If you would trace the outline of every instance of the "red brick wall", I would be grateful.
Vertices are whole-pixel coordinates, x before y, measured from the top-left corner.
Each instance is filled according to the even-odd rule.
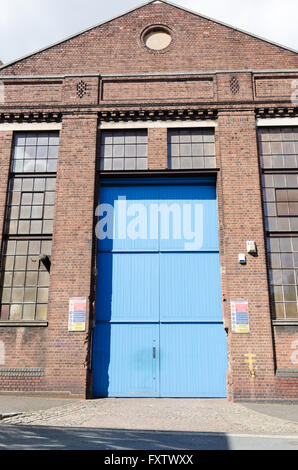
[[[298,80],[298,75],[294,75],[288,76],[264,77],[255,77],[255,96],[260,99],[263,98],[279,97],[280,98],[289,98],[293,92],[292,84],[294,80]]]
[[[70,77],[63,77],[58,81],[54,83],[45,79],[33,78],[29,82],[25,79],[14,80],[5,79],[5,102],[3,107],[0,106],[0,113],[5,110],[5,106],[13,107],[18,111],[29,107],[40,110],[49,110],[48,106],[58,109],[71,106],[95,107],[99,106],[110,111],[125,107],[125,110],[132,105],[144,110],[144,106],[149,107],[154,105],[154,109],[162,105],[167,108],[175,106],[182,107],[186,104],[194,108],[220,103],[227,107],[231,103],[250,103],[254,100],[260,107],[274,106],[272,99],[278,100],[277,106],[281,106],[280,98],[288,106],[292,106],[291,97],[297,87],[297,75],[290,73],[285,77],[273,71],[267,74],[266,78],[259,78],[258,74],[231,71],[230,73],[209,74],[207,79],[205,75],[198,75],[197,80],[191,80],[177,76],[169,82],[166,76],[158,80],[151,77],[134,80],[124,80],[120,77],[110,80],[99,80],[99,77],[86,77],[82,76]],[[77,86],[82,83],[87,89],[82,96],[78,96]],[[270,99],[267,104],[263,99]]]
[[[97,115],[83,115],[67,116],[63,119],[63,126],[60,136],[60,143],[55,210],[51,276],[51,283],[49,303],[47,346],[46,356],[47,370],[46,382],[48,390],[69,391],[75,394],[84,396],[86,389],[86,363],[88,344],[88,321],[86,332],[68,332],[68,320],[69,298],[74,297],[87,297],[87,317],[89,313],[89,299],[91,286],[92,252],[94,210]]]
[[[298,62],[296,54],[222,25],[215,23],[166,4],[161,3],[147,5],[129,14],[84,33],[70,40],[8,67],[0,72],[7,74],[64,74],[97,73],[106,74],[168,72],[208,71],[214,70],[273,69],[297,68]],[[141,44],[140,37],[143,30],[150,24],[165,24],[172,30],[174,40],[165,53],[149,53]]]
[[[52,258],[48,321],[48,327],[26,327],[0,328],[0,340],[4,342],[5,354],[5,361],[1,368],[43,368],[46,374],[40,378],[27,376],[23,377],[0,377],[0,391],[12,390],[30,393],[37,392],[65,395],[70,394],[84,397],[86,392],[88,343],[89,313],[89,300],[91,285],[91,266],[93,231],[95,168],[97,123],[97,115],[65,116],[60,137],[59,164],[58,168]],[[68,332],[68,317],[69,301],[70,297],[87,297],[87,332]],[[4,208],[8,165],[11,141],[11,134],[0,133],[1,142],[4,144],[0,151],[3,172],[1,172],[3,183],[0,195],[0,207]]]
[[[229,327],[228,344],[230,369],[228,375],[229,397],[240,400],[247,399],[293,399],[297,389],[297,379],[275,378],[274,368],[291,368],[289,347],[297,336],[297,327],[280,327],[275,337],[276,353],[275,365],[269,307],[262,212],[254,111],[244,112],[221,111],[216,132],[217,165],[221,170],[218,176],[218,195],[223,303],[225,326]],[[5,343],[6,357],[5,367],[43,368],[46,376],[39,378],[1,378],[1,390],[34,391],[84,396],[87,385],[86,378],[86,361],[88,350],[87,333],[68,333],[68,298],[75,296],[89,296],[91,285],[91,263],[92,249],[97,118],[96,114],[65,115],[61,133],[57,185],[49,309],[49,328],[0,328],[1,340]],[[149,169],[167,169],[167,128],[157,128],[148,130],[149,155]],[[230,300],[235,299],[247,299],[249,303],[251,333],[247,335],[232,334],[230,320]],[[249,257],[247,266],[239,266],[237,253],[244,252],[247,239],[254,239],[258,246],[258,257]],[[0,133],[6,150],[3,154],[7,181],[11,141],[11,133]],[[251,380],[245,354],[256,354],[256,379]],[[4,182],[1,207],[4,207],[7,186]]]
[[[0,372],[3,368],[12,369],[19,369],[23,372],[27,369],[26,374],[22,376],[16,372],[15,376],[5,376],[0,373],[0,392],[22,392],[33,393],[37,391],[41,392],[45,389],[44,376],[38,377],[30,376],[32,368],[39,368],[46,373],[46,355],[48,332],[47,328],[43,328],[35,327],[31,328],[21,327],[0,327],[0,341],[3,341],[5,354],[4,361],[0,366]]]
[[[275,396],[276,400],[280,401],[291,402],[297,402],[298,379],[296,378],[287,377],[285,378],[280,378],[276,380],[275,391]]]
[[[212,100],[214,95],[214,86],[212,77],[207,79],[201,76],[200,78],[179,78],[171,79],[167,78],[161,79],[156,79],[122,80],[103,80],[102,97],[102,101],[112,101],[117,102],[126,101],[141,101],[176,100],[183,100],[194,101],[201,100],[205,101]]]
[[[230,323],[228,340],[230,355],[230,374],[229,391],[230,395],[237,399],[256,399],[262,396],[268,398],[273,397],[274,362],[269,303],[261,199],[256,138],[255,116],[253,112],[223,112],[219,114],[218,125],[218,131],[220,143],[221,173],[221,195],[223,208],[221,225],[224,244],[224,268],[225,272],[222,276],[225,281],[225,316],[231,319],[230,310],[230,302],[234,299],[248,300],[249,304],[250,324],[250,334],[244,334],[232,333]],[[240,265],[238,261],[238,254],[246,252],[246,240],[255,240],[258,247],[258,257],[247,256],[247,265]],[[256,354],[255,368],[256,372],[256,380],[251,380],[245,354]]]
[[[7,94],[5,105],[0,106],[0,114],[14,111],[17,116],[7,119],[17,121],[19,113],[47,112],[50,108],[63,114],[58,167],[48,324],[47,328],[24,328],[0,327],[0,338],[5,348],[5,362],[0,368],[41,368],[46,374],[40,376],[14,377],[0,377],[0,390],[33,392],[84,396],[88,385],[86,362],[91,334],[68,332],[68,306],[70,297],[89,297],[91,288],[93,228],[94,212],[97,117],[98,111],[160,109],[182,109],[215,107],[219,112],[216,140],[217,166],[220,170],[217,181],[224,322],[228,330],[229,370],[227,378],[229,397],[238,400],[277,399],[297,399],[298,378],[276,377],[275,369],[296,369],[297,365],[290,361],[293,353],[292,343],[297,340],[297,326],[275,327],[273,336],[270,318],[258,158],[256,142],[255,109],[261,98],[254,95],[254,76],[250,72],[211,74],[214,86],[214,96],[207,87],[200,102],[188,97],[174,79],[168,84],[159,79],[151,89],[152,80],[141,79],[141,86],[134,85],[138,93],[127,95],[125,87],[134,81],[114,78],[105,102],[100,101],[99,77],[79,77],[78,74],[105,73],[127,74],[134,73],[198,72],[231,69],[298,69],[298,55],[165,4],[150,4],[136,11],[6,68],[0,74],[12,75],[67,74],[76,73],[76,77],[61,77],[61,98],[56,102],[57,91],[38,78],[37,87],[19,80],[20,85],[11,84],[12,95]],[[263,107],[294,107],[289,98],[288,82],[296,78],[295,74],[276,74],[272,73],[258,78],[258,92],[269,99],[261,102]],[[173,29],[174,41],[165,53],[150,53],[138,42],[142,29],[151,24],[166,24]],[[148,162],[150,170],[167,169],[167,128],[148,129]],[[2,230],[11,148],[12,132],[0,132],[0,226]],[[242,335],[231,332],[230,299],[248,299],[251,333]],[[256,240],[258,247],[258,257],[248,256],[246,267],[238,264],[238,254],[245,252],[246,240]],[[256,379],[251,380],[245,354],[255,354]],[[82,80],[87,84],[87,91],[81,99],[77,94],[77,83]],[[233,93],[230,82],[235,75],[240,89]],[[279,82],[272,88],[272,81],[278,77]]]
[[[68,105],[76,105],[80,106],[88,104],[97,105],[99,101],[99,77],[66,77],[64,80],[62,98],[62,103]],[[78,94],[78,86],[83,88],[81,88],[84,92],[80,97]]]
[[[29,103],[40,104],[47,104],[60,103],[62,96],[62,80],[53,81],[45,80],[15,80],[11,81],[4,81],[5,87],[5,102],[11,104],[25,104]]]
[[[153,170],[166,169],[168,168],[168,160],[167,156],[168,152],[167,147],[167,128],[158,128],[156,129],[148,129],[148,166],[149,170]]]
[[[240,101],[251,101],[253,98],[253,81],[251,73],[234,73],[236,74],[231,73],[219,74],[218,73],[216,77],[217,81],[217,101],[227,101],[231,102]]]
[[[287,326],[274,326],[274,339],[276,354],[276,363],[277,369],[298,369],[298,325],[291,325]]]

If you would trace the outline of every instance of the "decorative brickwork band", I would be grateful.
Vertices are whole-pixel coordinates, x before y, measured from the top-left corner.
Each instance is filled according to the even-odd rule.
[[[86,93],[88,88],[86,83],[83,81],[79,81],[77,85],[77,94],[79,98],[83,98]]]
[[[43,377],[45,376],[45,372],[43,368],[0,368],[0,377],[9,377],[24,378],[39,377]]]
[[[276,376],[282,378],[289,377],[298,378],[298,369],[277,369],[276,374]]]
[[[230,87],[231,93],[235,95],[239,93],[240,89],[239,81],[238,80],[236,76],[232,76],[230,79]]]

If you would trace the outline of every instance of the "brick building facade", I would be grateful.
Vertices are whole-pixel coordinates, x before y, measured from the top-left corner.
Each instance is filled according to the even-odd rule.
[[[298,392],[298,159],[298,109],[297,105],[298,57],[296,52],[164,1],[151,1],[143,6],[12,63],[0,66],[0,78],[4,95],[0,110],[0,180],[1,294],[0,332],[0,392],[7,393],[86,397],[103,396],[103,392],[94,392],[94,381],[101,381],[101,347],[110,343],[99,336],[95,342],[96,312],[100,306],[102,274],[98,265],[98,244],[95,234],[100,188],[146,183],[164,185],[216,184],[221,292],[213,291],[213,277],[208,279],[204,290],[219,303],[222,317],[214,322],[224,331],[228,361],[225,374],[226,395],[233,400],[297,400]],[[86,328],[81,331],[69,331],[69,301],[74,298],[86,299]],[[152,396],[224,396],[201,391],[188,393],[187,383],[181,392],[152,392]],[[231,307],[248,301],[249,326],[245,309],[235,318]],[[256,253],[247,253],[247,241],[255,241]],[[212,347],[206,354],[204,368],[208,369]],[[177,321],[178,333],[188,323],[184,320]],[[130,395],[126,391],[111,392],[110,396]],[[246,254],[246,264],[239,263],[238,254]],[[245,333],[238,333],[242,320]],[[194,362],[190,374],[197,374]],[[146,396],[138,391],[131,395]],[[215,353],[224,354],[224,347]],[[117,289],[116,279],[111,288]]]

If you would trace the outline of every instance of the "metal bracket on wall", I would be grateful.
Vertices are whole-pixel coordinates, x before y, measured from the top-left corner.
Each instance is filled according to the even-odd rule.
[[[248,358],[244,361],[248,364],[249,368],[249,371],[251,380],[254,380],[256,377],[256,372],[254,366],[254,365],[256,362],[256,355],[251,353],[247,354],[245,354],[245,357]]]

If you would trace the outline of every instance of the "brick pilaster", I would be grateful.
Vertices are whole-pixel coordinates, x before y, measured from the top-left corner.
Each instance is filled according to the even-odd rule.
[[[230,358],[229,394],[236,400],[253,399],[273,396],[274,366],[274,360],[267,277],[262,208],[256,137],[256,129],[254,112],[220,112],[218,134],[220,150],[221,178],[221,193],[223,212],[222,228],[223,232],[224,256],[222,260],[226,302],[224,302],[225,315],[230,319],[230,300],[235,299],[249,300],[250,327],[250,334],[242,334],[232,333],[230,323],[228,339]],[[259,254],[255,257],[247,254],[247,264],[243,266],[238,263],[238,253],[246,253],[246,244],[247,240],[254,240],[257,244]],[[256,354],[256,378],[251,380],[245,354]]]

